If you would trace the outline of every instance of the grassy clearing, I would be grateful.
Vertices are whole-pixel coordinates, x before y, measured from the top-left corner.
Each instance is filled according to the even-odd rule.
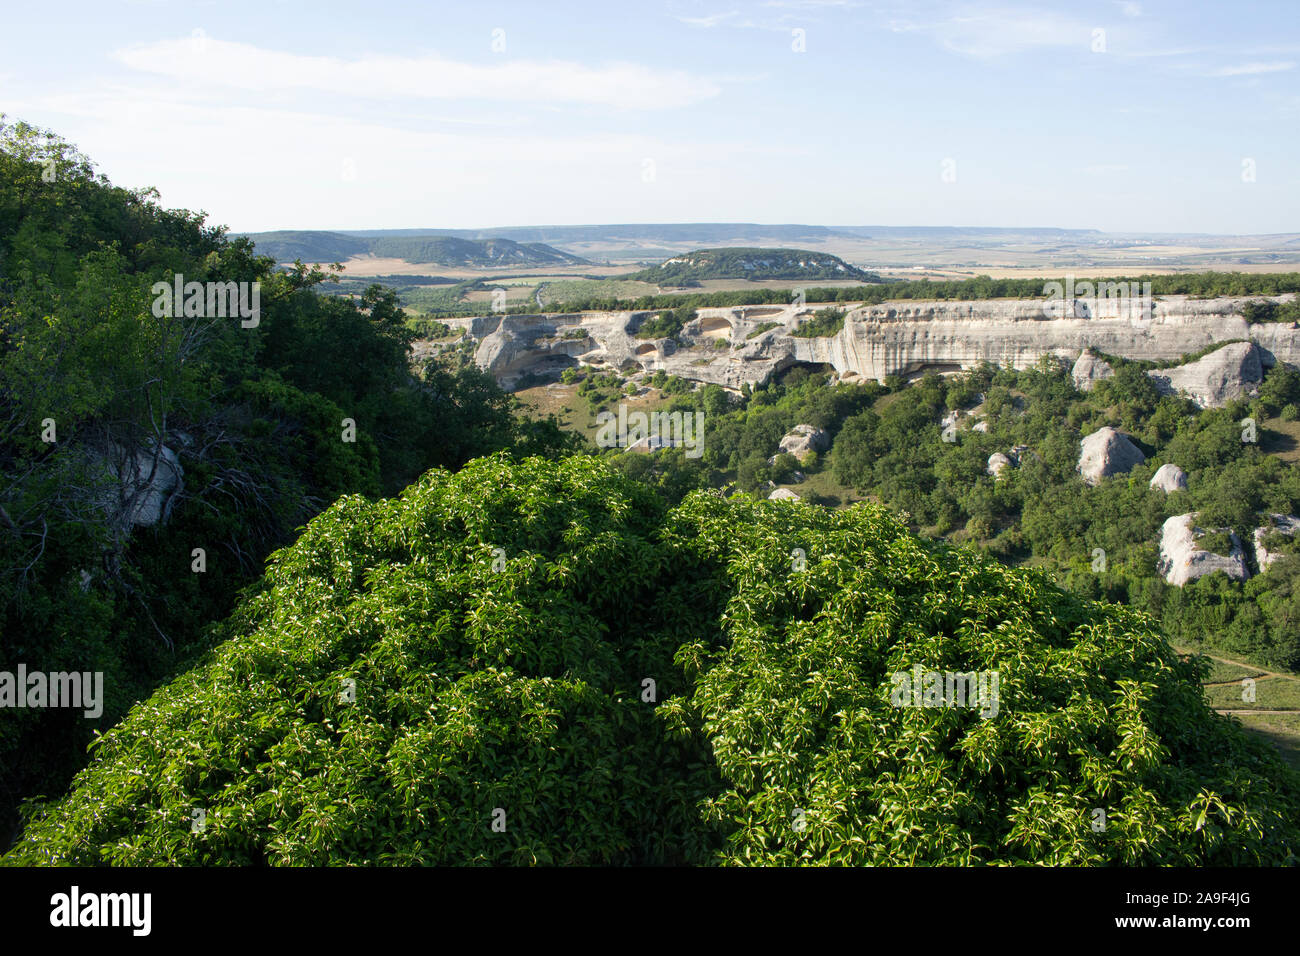
[[[1265,672],[1258,668],[1219,660],[1213,660],[1211,670],[1206,679],[1207,684],[1234,682],[1246,677],[1257,677]]]
[[[635,298],[656,293],[657,287],[650,283],[638,281],[609,279],[605,280],[567,279],[556,281],[547,281],[542,291],[542,301],[548,303],[562,303],[594,297],[605,298]]]
[[[1283,758],[1293,769],[1300,771],[1300,713],[1295,714],[1244,714],[1236,717],[1245,728],[1261,736],[1275,746]]]
[[[513,394],[521,403],[520,411],[531,418],[542,419],[554,415],[562,428],[579,433],[593,443],[597,431],[596,414],[585,399],[577,394],[577,385],[556,384],[522,389]],[[626,404],[630,410],[650,412],[666,406],[672,399],[656,389],[650,389],[644,394],[632,397],[624,395],[610,403],[610,410],[615,410],[620,402]]]
[[[1260,447],[1262,451],[1275,455],[1282,460],[1291,463],[1300,462],[1300,421],[1285,421],[1277,417],[1264,420],[1260,435]]]
[[[1244,689],[1240,681],[1206,687],[1206,698],[1216,709],[1229,710],[1294,710],[1300,712],[1300,680],[1282,676],[1261,678],[1256,681],[1254,701],[1242,701]]]

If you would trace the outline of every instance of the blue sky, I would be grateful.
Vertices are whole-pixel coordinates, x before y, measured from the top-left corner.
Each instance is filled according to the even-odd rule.
[[[168,2],[161,0],[8,4],[0,37],[0,113],[50,128],[74,142],[120,185],[158,187],[165,205],[201,209],[231,229],[472,227],[601,222],[720,221],[1099,228],[1107,231],[1253,233],[1300,231],[1300,4],[1293,0],[1211,3],[1135,0],[1061,3],[815,0],[494,3]]]

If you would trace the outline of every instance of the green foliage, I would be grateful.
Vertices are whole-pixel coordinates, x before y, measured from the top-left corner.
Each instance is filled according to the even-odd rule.
[[[1272,753],[1202,702],[1197,665],[1181,662],[1142,614],[1081,601],[1051,586],[1041,574],[1009,569],[968,552],[928,546],[877,505],[840,511],[696,493],[674,510],[596,458],[512,461],[482,458],[456,474],[433,470],[396,500],[343,499],[311,523],[297,543],[277,553],[263,583],[220,630],[225,640],[203,664],[161,689],[97,742],[93,760],[66,797],[35,812],[5,864],[139,865],[246,864],[1034,864],[1209,865],[1294,863],[1300,784]],[[1000,674],[997,715],[966,708],[892,706],[891,675],[914,669]],[[1107,831],[1092,831],[1095,807],[1107,809]],[[195,807],[207,814],[201,831],[190,826]]]
[[[636,337],[642,339],[674,338],[678,336],[687,322],[694,318],[695,310],[687,305],[674,309],[665,311],[654,317],[643,320],[636,330]]]
[[[880,281],[878,276],[853,267],[834,255],[794,249],[748,248],[746,247],[702,249],[676,256],[657,266],[622,277],[626,280],[650,282],[663,286],[674,285],[685,286],[698,285],[702,280],[723,279],[750,279],[757,280],[780,279],[857,279],[867,281]]]
[[[432,466],[460,467],[469,458],[506,448],[549,455],[574,445],[554,424],[517,422],[513,402],[482,371],[461,363],[463,344],[418,374],[408,366],[412,330],[392,291],[368,285],[350,297],[321,295],[328,274],[301,266],[285,271],[191,213],[161,209],[153,192],[122,190],[95,173],[89,161],[49,131],[0,121],[0,634],[0,670],[102,671],[107,699],[98,724],[55,709],[5,710],[0,727],[0,846],[9,844],[22,798],[59,792],[85,762],[92,731],[113,725],[132,705],[212,646],[207,626],[227,616],[241,591],[257,582],[265,557],[340,495],[393,493]],[[260,322],[245,328],[237,318],[155,315],[153,285],[180,275],[188,281],[255,282],[260,290]],[[133,526],[122,503],[138,489],[115,476],[109,464],[155,448],[174,451],[184,472],[154,526]],[[191,570],[194,548],[206,553],[206,571]],[[57,441],[42,441],[43,421],[55,422]]]
[[[815,312],[812,318],[801,322],[799,326],[790,333],[793,337],[802,337],[806,338],[832,336],[837,334],[843,327],[846,314],[843,309],[833,308],[825,308]]]
[[[878,304],[898,300],[982,300],[998,298],[1045,299],[1044,279],[994,279],[984,276],[958,281],[878,281],[868,285],[805,288],[805,301],[812,303]],[[1190,295],[1195,297],[1269,295],[1300,292],[1300,273],[1207,273],[1100,278],[1094,281],[1099,285],[1109,282],[1151,282],[1152,295]],[[551,307],[558,312],[587,311],[654,310],[688,305],[694,308],[789,304],[792,289],[764,287],[702,293],[646,295],[634,298],[615,294],[576,297]]]

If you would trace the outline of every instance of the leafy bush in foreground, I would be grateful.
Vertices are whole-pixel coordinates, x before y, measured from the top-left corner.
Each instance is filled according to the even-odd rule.
[[[1202,702],[1197,667],[1178,658],[1144,617],[1121,607],[1082,603],[1030,572],[1005,568],[965,551],[929,547],[875,505],[840,511],[697,492],[670,511],[650,492],[593,457],[515,462],[493,456],[453,474],[433,470],[396,500],[343,499],[311,523],[297,544],[277,553],[263,584],[225,625],[229,639],[203,664],[153,695],[99,741],[95,758],[66,797],[35,814],[8,864],[878,863],[1229,864],[1295,862],[1300,788],[1276,757]],[[970,708],[892,707],[890,674],[918,666],[935,671],[999,671],[1000,705],[989,720]]]

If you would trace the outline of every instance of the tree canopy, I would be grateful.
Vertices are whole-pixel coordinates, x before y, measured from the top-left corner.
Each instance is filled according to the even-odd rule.
[[[345,497],[311,522],[297,542],[275,554],[262,584],[221,628],[224,642],[106,733],[68,795],[36,813],[6,863],[122,864],[831,863],[1272,864],[1294,862],[1300,826],[1299,782],[1272,752],[1202,702],[1197,665],[1177,657],[1143,614],[1070,596],[1041,575],[917,538],[883,507],[866,504],[843,510],[695,492],[676,508],[595,457],[516,460],[500,455],[476,460],[455,474],[435,468],[394,500]],[[992,715],[958,706],[906,706],[891,697],[892,674],[925,671],[999,674],[1000,697]]]

